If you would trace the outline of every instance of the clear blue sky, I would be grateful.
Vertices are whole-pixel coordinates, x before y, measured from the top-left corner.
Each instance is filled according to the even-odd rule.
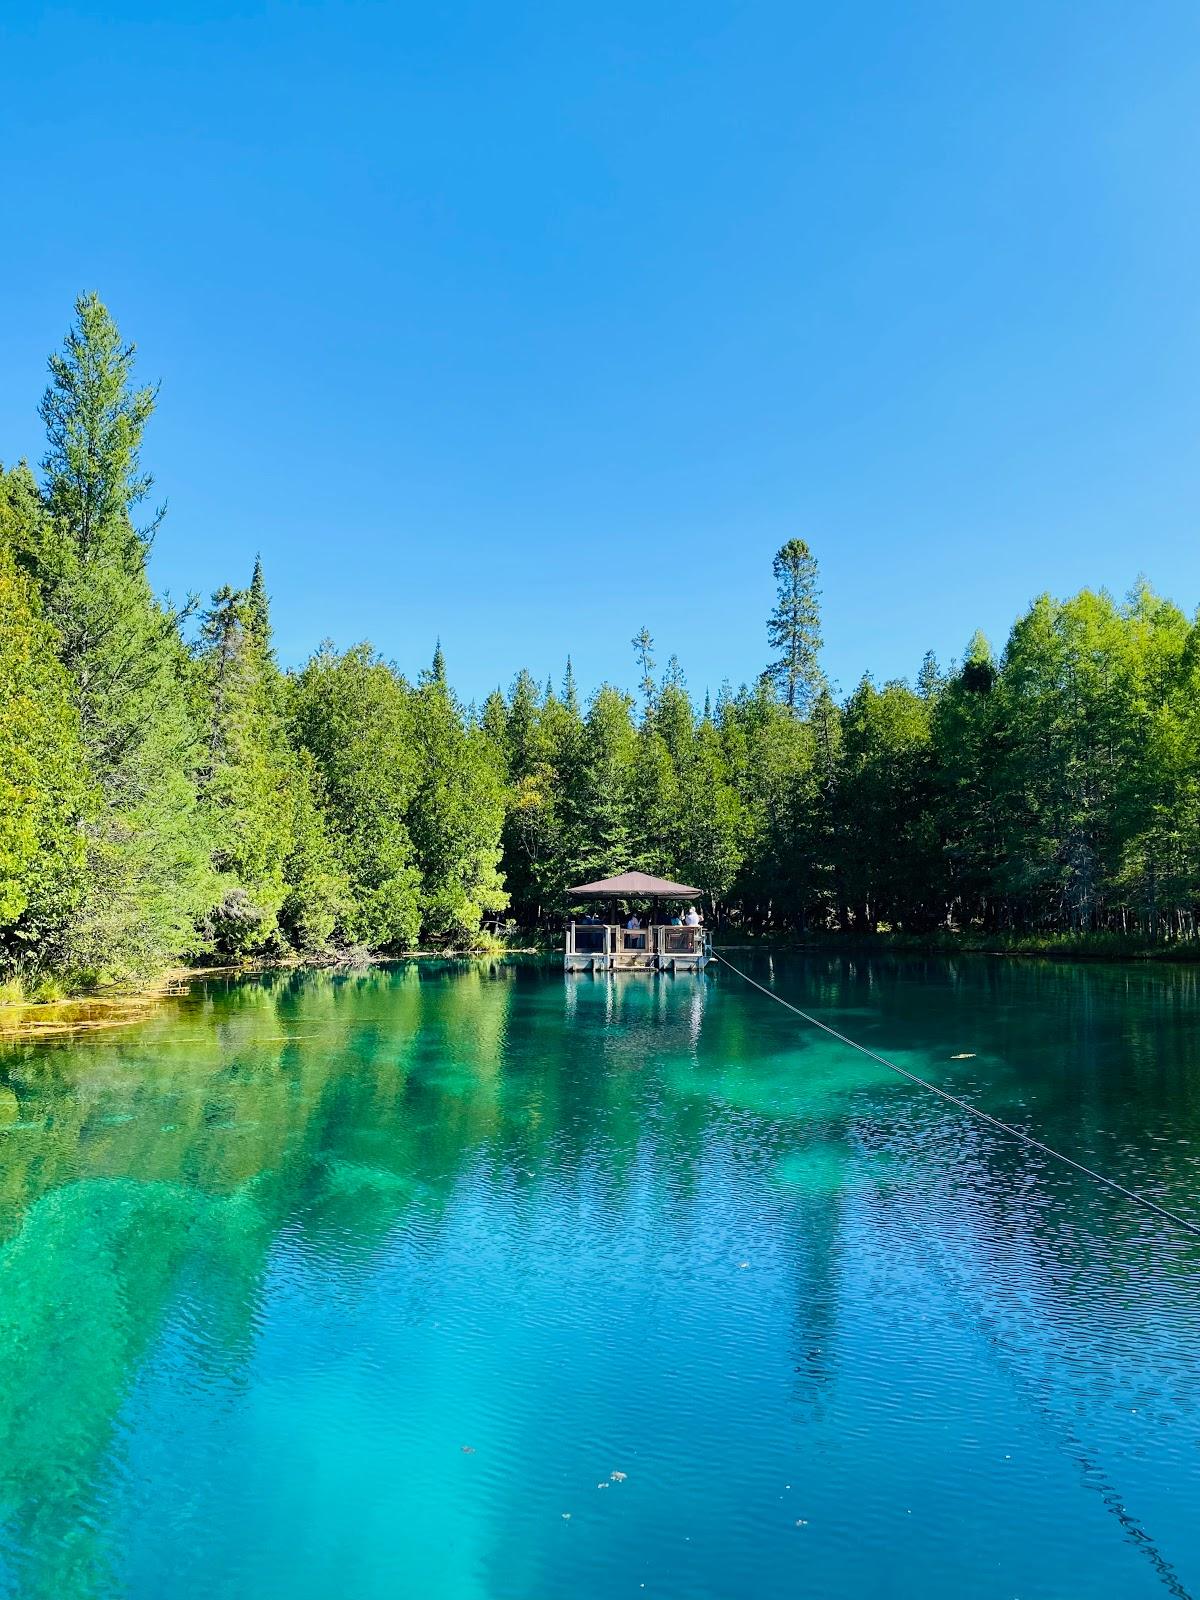
[[[1034,593],[1103,585],[1123,593],[1141,572],[1190,611],[1200,599],[1200,7],[1179,3],[730,3],[559,5],[227,0],[7,6],[0,60],[4,243],[0,256],[0,457],[41,454],[36,401],[79,290],[98,289],[163,389],[145,456],[170,507],[153,561],[155,583],[177,594],[243,580],[262,549],[283,660],[298,663],[324,634],[345,645],[365,636],[410,672],[426,662],[439,632],[463,696],[480,696],[523,664],[557,679],[570,650],[584,684],[635,677],[628,640],[645,621],[663,659],[677,650],[694,690],[755,675],[763,663],[773,549],[798,533],[821,560],[829,671],[846,692],[867,667],[879,678],[914,672],[926,647],[952,657],[977,625],[998,641]]]

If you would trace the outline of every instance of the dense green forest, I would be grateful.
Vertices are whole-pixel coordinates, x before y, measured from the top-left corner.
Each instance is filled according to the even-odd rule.
[[[947,672],[927,655],[914,683],[863,681],[843,700],[822,677],[818,572],[809,547],[794,539],[775,558],[776,605],[766,624],[770,660],[758,681],[696,706],[675,657],[659,676],[648,627],[631,641],[638,695],[605,684],[582,705],[568,662],[561,684],[541,686],[524,670],[477,708],[455,698],[440,650],[413,683],[364,642],[342,651],[325,642],[299,671],[281,670],[273,650],[267,579],[254,561],[247,585],[177,609],[153,594],[146,565],[159,524],[140,450],[158,393],[135,384],[134,353],[97,297],[83,296],[41,404],[48,445],[38,474],[23,462],[0,472],[0,980],[32,993],[139,979],[181,960],[473,943],[485,924],[529,931],[561,916],[566,886],[632,865],[702,885],[710,918],[754,932],[1119,932],[1151,943],[1192,939],[1200,890],[1200,625],[1143,585],[1120,605],[1103,592],[1034,601],[997,657],[980,634]]]

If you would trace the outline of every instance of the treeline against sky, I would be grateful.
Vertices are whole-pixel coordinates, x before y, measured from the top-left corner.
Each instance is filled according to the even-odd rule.
[[[42,402],[48,447],[38,475],[23,463],[0,473],[0,979],[84,985],[144,976],[182,959],[471,943],[493,918],[527,929],[559,918],[568,885],[633,866],[697,883],[707,893],[710,917],[760,932],[972,929],[1016,933],[1112,930],[1152,940],[1192,938],[1200,889],[1200,628],[1144,587],[1119,606],[1102,593],[1033,603],[997,659],[980,635],[947,673],[927,656],[915,684],[863,682],[842,701],[822,678],[816,562],[798,539],[776,556],[777,603],[766,628],[772,659],[759,681],[696,707],[675,659],[658,676],[648,629],[633,639],[639,695],[605,685],[582,706],[568,665],[561,685],[540,687],[526,671],[478,708],[458,703],[439,651],[414,683],[363,643],[341,652],[325,643],[300,671],[283,672],[274,657],[266,579],[256,561],[245,588],[221,588],[203,608],[174,608],[153,594],[145,570],[157,524],[139,450],[157,395],[134,384],[132,355],[100,301],[84,296]]]

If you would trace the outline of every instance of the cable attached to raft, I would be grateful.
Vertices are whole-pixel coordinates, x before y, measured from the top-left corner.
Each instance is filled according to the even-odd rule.
[[[1001,1133],[1081,1173],[1196,1237],[1200,1237],[1200,1225],[1144,1195],[1054,1149],[1016,1127],[1002,1121],[950,1092],[885,1058],[804,1011],[734,966],[723,953],[714,950],[714,956],[729,970],[749,985],[840,1042],[861,1053],[878,1064],[932,1093]]]

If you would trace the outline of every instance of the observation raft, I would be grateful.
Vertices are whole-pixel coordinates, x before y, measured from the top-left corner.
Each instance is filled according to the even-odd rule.
[[[711,936],[704,927],[671,920],[663,906],[683,908],[700,898],[702,890],[635,871],[568,889],[568,901],[599,902],[598,914],[566,923],[564,965],[566,972],[653,972],[702,971],[712,958]],[[636,913],[640,926],[632,929],[625,924]],[[623,916],[618,911],[622,903],[630,909]]]

